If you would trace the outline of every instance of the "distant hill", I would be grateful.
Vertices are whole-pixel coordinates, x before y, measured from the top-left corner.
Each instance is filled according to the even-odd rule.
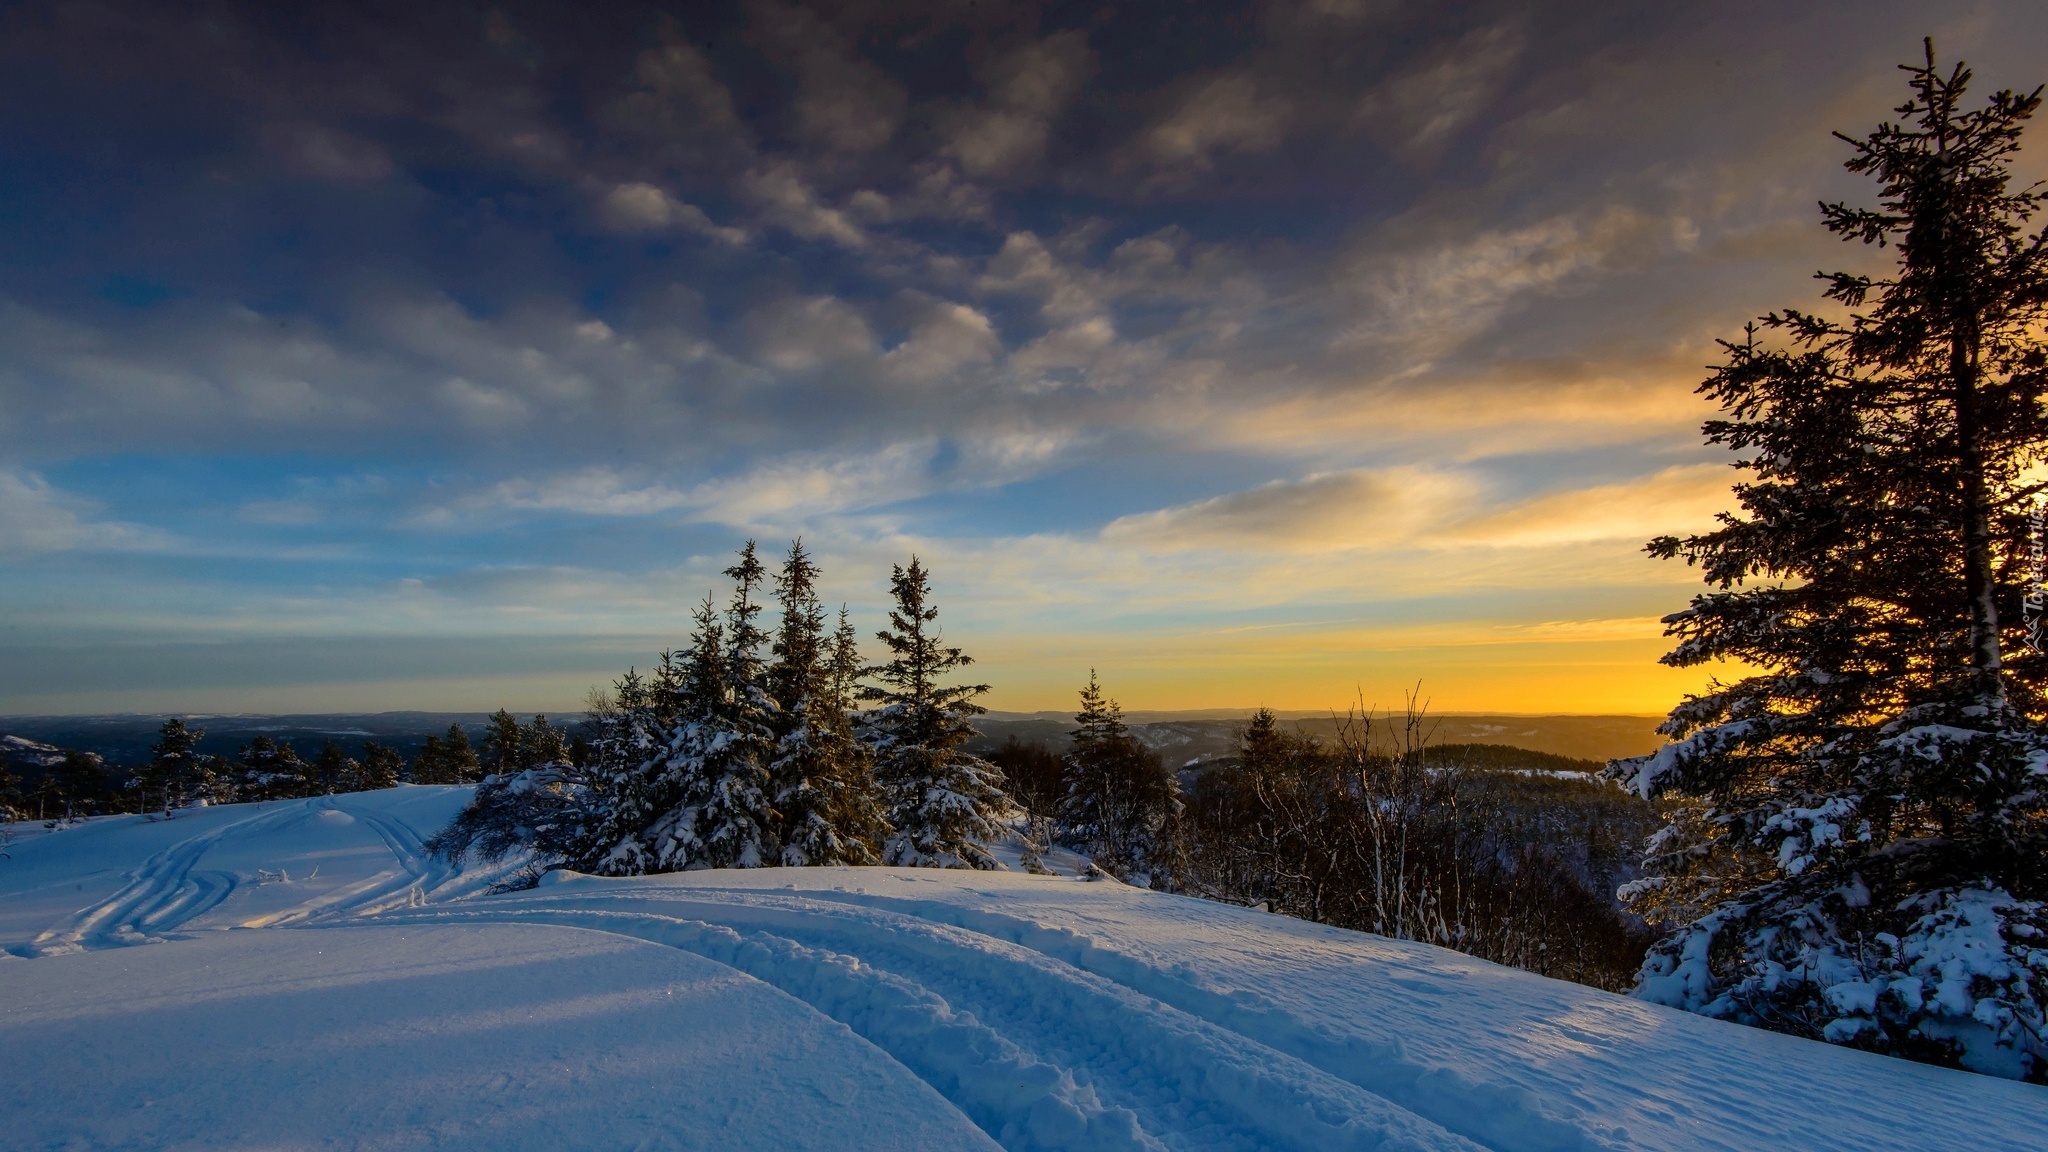
[[[293,744],[302,754],[313,754],[329,738],[353,749],[372,739],[411,757],[428,737],[459,723],[475,737],[488,718],[487,712],[400,712],[359,714],[185,715],[188,724],[206,731],[199,750],[228,757],[258,735]],[[1426,720],[1429,743],[1509,745],[1536,752],[1592,761],[1651,752],[1663,742],[1654,730],[1659,718],[1645,716],[1449,714]],[[0,732],[46,745],[96,752],[114,763],[133,764],[145,758],[167,714],[118,714],[114,715],[0,717]],[[1139,737],[1180,766],[1228,755],[1250,710],[1211,710],[1195,712],[1140,711],[1126,714]],[[1046,711],[1032,713],[992,712],[976,722],[983,736],[974,746],[985,751],[1010,737],[1064,747],[1074,723],[1072,713]],[[1278,714],[1297,729],[1327,740],[1335,738],[1339,722],[1327,712],[1290,711]],[[584,721],[583,712],[549,713],[551,721],[568,728]]]
[[[1507,745],[1472,743],[1468,744],[1433,744],[1425,747],[1424,762],[1465,768],[1531,771],[1561,774],[1594,775],[1605,767],[1605,761],[1569,757]]]
[[[1464,744],[1506,745],[1584,762],[1650,753],[1665,742],[1655,730],[1662,717],[1622,715],[1565,715],[1449,714],[1425,718],[1424,729],[1429,745]],[[1146,743],[1168,755],[1169,761],[1185,765],[1228,755],[1250,711],[1218,711],[1196,712],[1130,712],[1125,716]],[[1072,713],[991,713],[977,721],[985,746],[993,746],[1009,736],[1063,746],[1074,724]],[[1329,741],[1335,739],[1342,721],[1327,712],[1290,711],[1276,713],[1298,730]],[[1383,718],[1376,726],[1379,739],[1393,734]]]
[[[5,768],[19,774],[25,769],[38,772],[60,763],[64,757],[64,750],[53,745],[26,738],[18,735],[0,733],[0,768]]]
[[[258,735],[290,743],[303,754],[315,753],[328,738],[355,750],[366,739],[395,748],[410,758],[429,736],[444,733],[450,724],[460,723],[473,737],[479,735],[490,714],[482,712],[404,712],[361,714],[233,715],[181,714],[190,726],[207,732],[198,746],[201,752],[229,756]],[[0,731],[47,744],[96,752],[113,763],[132,764],[147,758],[158,731],[170,714],[120,714],[112,715],[0,717]],[[584,713],[549,714],[551,722],[568,727],[582,722]],[[532,713],[517,713],[522,721],[531,720]]]

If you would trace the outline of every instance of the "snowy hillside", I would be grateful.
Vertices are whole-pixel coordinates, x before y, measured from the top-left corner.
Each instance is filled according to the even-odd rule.
[[[426,861],[419,844],[462,805],[466,789],[418,788],[183,812],[167,823],[122,816],[20,837],[0,864],[0,1123],[8,1148],[207,1146],[1182,1149],[2036,1148],[2048,1126],[2048,1090],[1828,1047],[1692,1017],[1447,953],[1239,909],[1067,877],[872,869],[756,870],[612,881],[566,875],[526,893],[486,895],[497,876]]]

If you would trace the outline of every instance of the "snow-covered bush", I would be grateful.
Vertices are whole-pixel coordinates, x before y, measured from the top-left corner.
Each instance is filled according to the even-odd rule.
[[[1867,890],[1842,887],[1811,900],[1790,891],[1767,890],[1717,909],[1653,948],[1642,972],[1639,993],[1645,999],[1718,1017],[2011,1078],[2028,1078],[2048,1060],[2042,1011],[2044,984],[2048,984],[2048,910],[2041,901],[2018,900],[2000,888],[1986,886],[1942,889],[1905,898],[1879,915],[1871,915]],[[1888,920],[1904,924],[1900,934],[1871,929]]]
[[[471,803],[448,826],[425,843],[429,852],[454,861],[471,856],[494,863],[516,853],[527,853],[540,862],[560,861],[585,839],[589,788],[582,772],[564,760],[489,776],[478,783]]]

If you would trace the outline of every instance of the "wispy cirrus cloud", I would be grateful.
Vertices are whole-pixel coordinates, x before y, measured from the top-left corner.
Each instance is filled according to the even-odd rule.
[[[1404,467],[1319,474],[1296,481],[1279,481],[1181,506],[1122,517],[1103,527],[1102,538],[1113,543],[1167,549],[1277,548],[1304,551],[1339,551],[1373,547],[1404,548],[1466,511],[1478,488],[1470,478],[1447,472]]]
[[[162,551],[176,543],[171,535],[148,526],[106,519],[97,503],[60,491],[41,476],[31,472],[0,470],[0,554],[22,557],[39,554],[68,552],[89,553]]]
[[[897,443],[870,454],[853,457],[800,456],[767,461],[733,475],[680,486],[656,480],[637,480],[615,469],[601,466],[541,477],[504,480],[447,504],[429,507],[416,515],[417,523],[439,526],[501,514],[559,513],[608,518],[662,516],[742,527],[770,523],[802,523],[806,518],[852,511],[923,495],[937,485],[930,472],[938,451],[937,442],[926,440]]]
[[[597,209],[600,219],[609,227],[622,232],[646,234],[678,231],[711,237],[732,245],[744,244],[749,239],[745,230],[717,225],[701,208],[680,200],[658,186],[648,182],[634,181],[615,185],[600,196]]]
[[[1718,513],[1732,508],[1736,473],[1724,463],[1671,466],[1625,482],[1575,486],[1527,498],[1488,482],[1469,469],[1405,467],[1314,474],[1298,480],[1278,481],[1184,505],[1118,518],[1101,529],[1104,542],[1167,550],[1265,548],[1307,552],[1437,550],[1482,548],[1537,549],[1619,540],[1632,549],[1653,536],[1710,530]]]

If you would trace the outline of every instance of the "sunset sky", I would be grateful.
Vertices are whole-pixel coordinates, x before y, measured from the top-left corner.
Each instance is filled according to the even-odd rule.
[[[687,638],[689,610],[749,536],[773,555],[801,535],[866,634],[879,626],[890,565],[917,553],[930,565],[947,637],[977,657],[997,709],[1065,708],[1092,666],[1128,708],[1386,705],[1418,679],[1437,709],[1659,713],[1704,678],[1659,667],[1661,615],[1684,606],[1697,574],[1641,554],[1648,536],[1707,526],[1736,474],[1699,440],[1703,368],[1754,313],[1815,300],[1814,270],[1869,263],[1818,228],[1817,199],[1870,199],[1830,132],[1866,133],[1898,103],[1923,34],[1977,69],[1980,93],[2048,81],[2048,4],[1969,4],[825,3],[717,5],[55,4],[0,8],[0,712],[577,708],[589,688]]]

